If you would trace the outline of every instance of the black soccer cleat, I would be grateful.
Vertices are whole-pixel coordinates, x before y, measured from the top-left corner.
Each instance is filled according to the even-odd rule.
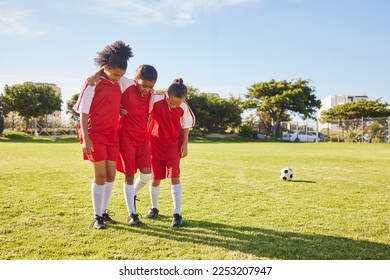
[[[172,222],[171,225],[173,227],[178,227],[182,226],[182,216],[179,214],[175,213],[173,216]]]
[[[115,216],[115,213],[110,212],[107,208],[104,213],[102,215],[103,221],[109,224],[115,224],[118,222],[114,220],[109,216],[112,215],[110,216]]]
[[[139,218],[139,215],[135,213],[133,213],[128,217],[128,221],[129,225],[134,226],[138,226],[142,225],[142,223]]]
[[[149,212],[147,213],[146,217],[150,219],[156,219],[159,213],[159,210],[156,208],[150,208]]]
[[[106,227],[106,226],[103,221],[103,217],[96,215],[95,216],[93,219],[92,226],[96,229],[105,229]]]

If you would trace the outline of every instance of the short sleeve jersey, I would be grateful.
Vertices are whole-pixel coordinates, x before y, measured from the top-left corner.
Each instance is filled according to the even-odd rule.
[[[88,135],[93,143],[105,144],[109,145],[118,143],[117,128],[119,116],[119,112],[122,93],[118,83],[113,83],[107,79],[101,78],[101,81],[95,86],[86,85],[73,109],[80,114],[84,113],[88,115]]]
[[[151,93],[143,95],[139,92],[135,83],[132,79],[122,78],[120,84],[123,92],[121,104],[122,108],[126,109],[127,113],[126,115],[120,117],[118,128],[119,132],[119,140],[121,145],[127,145],[138,146],[144,144],[148,141],[147,126],[147,119],[149,108]]]
[[[182,143],[182,129],[190,128],[194,126],[195,122],[195,116],[187,103],[183,102],[180,107],[172,108],[169,107],[165,95],[152,94],[150,105],[150,114],[148,122],[148,132],[151,149],[152,157],[162,160],[180,158],[180,147]]]

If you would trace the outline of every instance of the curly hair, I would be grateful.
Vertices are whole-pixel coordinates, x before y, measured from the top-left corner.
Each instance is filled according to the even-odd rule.
[[[102,52],[97,52],[98,57],[94,59],[96,65],[102,67],[106,65],[112,68],[119,68],[125,70],[127,69],[127,62],[129,58],[133,57],[132,49],[122,41],[117,41],[112,44],[105,47]]]
[[[135,73],[135,78],[153,82],[157,81],[158,75],[157,71],[153,66],[145,64],[141,64],[137,69]]]
[[[169,87],[167,91],[169,96],[174,96],[178,98],[185,98],[187,95],[187,88],[185,84],[184,86],[183,80],[182,78],[178,78],[173,81],[173,82]]]

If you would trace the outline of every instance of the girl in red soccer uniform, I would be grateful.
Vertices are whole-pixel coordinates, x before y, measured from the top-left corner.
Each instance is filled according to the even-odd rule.
[[[152,180],[150,190],[152,206],[147,215],[147,218],[156,219],[159,212],[158,207],[158,199],[160,188],[160,182],[167,177],[170,179],[172,196],[174,209],[173,213],[172,227],[178,227],[182,225],[182,218],[180,210],[181,202],[182,186],[180,182],[180,159],[188,155],[188,142],[189,128],[193,127],[195,123],[195,117],[185,100],[187,93],[187,88],[183,83],[181,78],[175,80],[169,87],[166,93],[162,95],[153,94],[151,100],[150,114],[148,122],[148,130],[151,153]]]
[[[128,221],[130,225],[137,226],[142,224],[136,211],[135,206],[135,201],[137,192],[148,183],[151,177],[151,166],[150,157],[151,157],[148,139],[147,128],[147,119],[149,112],[149,105],[152,91],[157,80],[158,74],[154,66],[143,64],[137,68],[134,80],[123,77],[119,80],[119,85],[123,93],[121,104],[121,115],[118,126],[119,148],[119,157],[117,163],[117,170],[125,175],[123,186],[124,195],[128,212]],[[102,70],[100,70],[88,79],[89,86],[100,82],[100,74]],[[140,170],[140,175],[134,183],[134,176],[138,169]]]
[[[101,75],[101,82],[95,86],[86,85],[73,109],[80,114],[80,129],[79,133],[84,159],[88,159],[93,163],[94,173],[94,179],[91,187],[94,212],[93,227],[97,229],[102,229],[106,228],[104,222],[113,223],[117,223],[110,218],[107,212],[108,204],[111,197],[116,171],[116,161],[118,157],[119,147],[117,129],[122,92],[119,86],[118,82],[126,72],[128,59],[133,56],[131,48],[121,41],[117,41],[110,45],[105,47],[103,51],[98,53],[95,63],[104,69]]]
[[[149,113],[149,105],[153,88],[157,80],[158,75],[156,69],[150,65],[143,64],[138,67],[136,71],[134,81],[123,77],[120,82],[121,87],[123,92],[121,104],[121,109],[122,115],[119,121],[118,131],[120,147],[120,155],[117,164],[117,170],[125,174],[123,189],[126,203],[129,215],[128,221],[130,225],[137,226],[142,224],[135,209],[135,196],[139,190],[147,184],[151,177],[151,163],[150,158],[151,156],[149,146],[147,130],[147,117]],[[134,183],[134,176],[138,169],[140,170],[140,175]]]

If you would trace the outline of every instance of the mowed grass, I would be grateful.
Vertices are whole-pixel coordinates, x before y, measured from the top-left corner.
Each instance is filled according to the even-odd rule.
[[[355,260],[360,259],[390,260],[390,144],[302,143],[232,142],[228,140],[192,140],[189,146],[189,156],[182,161],[182,182],[183,186],[182,209],[184,227],[176,229],[171,229],[172,201],[168,181],[162,183],[160,197],[160,217],[156,220],[148,220],[145,215],[150,205],[148,186],[141,190],[137,207],[144,225],[140,227],[130,227],[127,223],[127,213],[122,190],[123,174],[118,174],[110,205],[119,223],[104,230],[96,230],[91,227],[92,211],[91,193],[92,167],[90,163],[81,159],[80,145],[74,141],[26,141],[22,142],[0,141],[0,211],[1,215],[0,232],[0,259],[7,260],[32,259],[36,260],[63,259],[87,260],[91,259],[164,260],[235,260],[258,259],[306,260],[341,259]],[[279,169],[290,166],[294,172],[294,180],[288,183],[279,179]]]

